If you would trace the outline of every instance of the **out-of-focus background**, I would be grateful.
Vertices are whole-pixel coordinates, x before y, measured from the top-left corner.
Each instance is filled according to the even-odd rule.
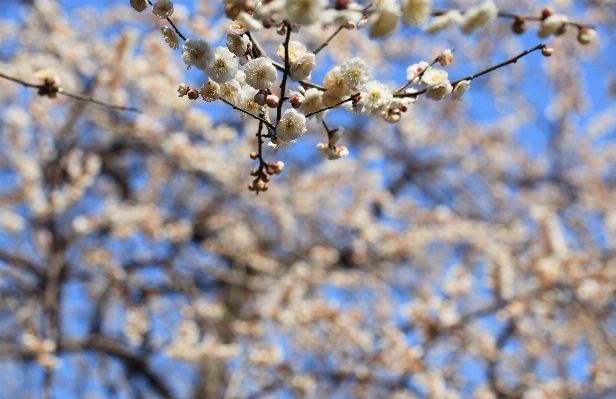
[[[224,105],[177,97],[179,83],[199,87],[206,79],[200,70],[186,71],[178,50],[172,51],[163,40],[160,21],[149,10],[137,14],[126,1],[0,1],[0,73],[36,84],[35,71],[52,68],[67,90],[144,110],[138,115],[60,96],[52,100],[5,78],[0,81],[0,398],[225,398],[464,398],[487,399],[616,398],[616,211],[615,2],[611,0],[551,1],[556,11],[597,29],[599,40],[585,47],[577,43],[575,28],[560,36],[539,40],[534,22],[521,37],[511,34],[511,20],[501,18],[469,37],[454,29],[430,36],[415,28],[402,28],[389,39],[370,41],[365,31],[342,31],[319,56],[312,80],[320,83],[326,71],[356,55],[368,60],[374,75],[394,89],[406,81],[405,67],[422,60],[430,61],[445,48],[457,47],[448,74],[453,80],[505,60],[543,41],[556,51],[549,59],[537,52],[474,81],[461,102],[417,100],[395,125],[334,110],[325,117],[330,127],[345,126],[340,144],[349,147],[350,157],[330,162],[317,151],[316,144],[328,140],[322,126],[311,120],[308,131],[289,151],[265,150],[266,161],[285,161],[284,173],[273,177],[268,191],[257,195],[246,189],[254,162],[247,154],[257,149],[255,119],[244,119]],[[187,36],[222,45],[229,22],[219,1],[177,1],[172,19]],[[499,10],[538,15],[543,4],[527,0],[496,1]],[[303,28],[297,37],[310,48],[316,48],[334,29]],[[270,55],[283,39],[272,29],[255,33]],[[434,0],[435,7],[465,9],[478,2]]]

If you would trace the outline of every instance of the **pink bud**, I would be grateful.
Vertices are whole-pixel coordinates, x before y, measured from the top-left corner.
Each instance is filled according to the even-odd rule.
[[[542,55],[546,57],[550,57],[554,52],[554,48],[544,47],[542,49]]]
[[[271,108],[275,108],[278,106],[279,102],[279,97],[273,94],[271,94],[266,97],[266,105]]]

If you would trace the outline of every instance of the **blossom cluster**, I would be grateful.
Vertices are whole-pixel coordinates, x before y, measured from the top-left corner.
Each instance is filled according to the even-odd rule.
[[[311,82],[312,73],[316,66],[316,54],[342,29],[367,28],[369,38],[381,38],[392,34],[400,23],[409,26],[419,26],[430,35],[457,25],[464,35],[469,35],[483,28],[499,16],[510,17],[507,13],[501,14],[492,0],[486,0],[476,6],[463,10],[434,11],[432,0],[386,0],[372,1],[367,7],[352,1],[337,1],[333,6],[328,0],[279,0],[263,1],[241,0],[223,0],[226,16],[231,19],[226,37],[226,46],[213,47],[206,40],[184,37],[170,19],[174,10],[172,0],[157,0],[151,11],[159,18],[168,20],[173,28],[164,25],[161,29],[165,42],[173,49],[181,49],[181,56],[188,69],[194,67],[204,72],[208,80],[198,89],[181,83],[178,90],[180,96],[195,100],[200,97],[209,102],[220,100],[228,104],[243,118],[251,117],[258,120],[268,133],[258,132],[260,148],[263,137],[271,139],[268,145],[276,151],[290,147],[308,130],[307,121],[315,117],[317,122],[323,124],[327,111],[341,106],[350,112],[369,117],[379,117],[389,123],[396,123],[421,94],[432,101],[441,101],[448,97],[454,101],[460,101],[476,75],[450,82],[447,71],[433,66],[438,62],[442,68],[453,63],[453,49],[446,49],[431,63],[423,61],[407,67],[407,84],[396,90],[372,77],[369,63],[358,56],[328,70],[321,85]],[[538,35],[543,38],[564,33],[570,25],[575,25],[579,28],[578,42],[585,44],[593,42],[595,34],[593,30],[570,22],[566,16],[554,13],[552,9],[544,7],[541,13]],[[335,25],[340,28],[321,46],[312,52],[300,41],[291,40],[291,36],[303,27],[318,23],[324,26]],[[276,47],[276,55],[282,64],[269,58],[254,36],[254,32],[274,27],[285,40]],[[347,147],[336,147],[330,138],[328,145],[322,143],[316,148],[330,159],[337,159],[349,155]],[[267,178],[261,179],[265,163],[259,151],[259,173],[253,187],[266,187]],[[513,31],[519,34],[526,29],[524,16],[514,16]],[[130,0],[133,8],[140,12],[148,7],[145,1]],[[542,54],[549,57],[553,49],[541,46]],[[287,80],[299,83],[297,87],[287,88]],[[281,78],[280,91],[273,87]],[[275,110],[275,119],[270,113]]]

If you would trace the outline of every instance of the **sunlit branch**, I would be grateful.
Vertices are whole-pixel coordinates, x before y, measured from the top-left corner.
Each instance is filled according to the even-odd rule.
[[[350,97],[334,105],[327,107],[321,109],[307,114],[306,117],[307,118],[309,117],[325,111],[331,109],[338,107],[340,105],[353,100],[358,96],[360,95],[360,93],[356,93]]]
[[[67,96],[79,100],[89,102],[106,107],[120,110],[125,111],[141,113],[142,111],[136,108],[118,105],[114,104],[94,98],[93,97],[77,93],[69,92],[62,89],[51,91],[49,87],[43,84],[32,84],[13,77],[11,77],[0,72],[0,77],[23,85],[24,86],[30,88],[35,88],[41,91],[48,91],[59,94]]]
[[[280,121],[282,114],[282,107],[284,103],[286,90],[286,84],[288,77],[290,68],[289,55],[289,43],[292,30],[290,24],[284,22],[284,26],[286,27],[286,36],[284,44],[285,56],[285,60],[284,71],[282,81],[280,87],[281,90],[280,95],[280,100],[277,107],[277,115],[276,122]]]
[[[521,53],[514,57],[506,61],[476,73],[460,79],[450,82],[454,86],[458,83],[465,80],[472,80],[502,67],[510,64],[515,63],[521,58],[529,54],[534,51],[543,49],[547,45],[543,44],[538,44],[538,45]],[[404,98],[405,97],[415,97],[424,93],[428,90],[426,89],[413,93],[395,93],[394,97]]]
[[[251,113],[240,108],[227,101],[222,98],[220,98],[220,100],[229,105],[234,109],[246,114],[266,124],[266,126],[270,129],[275,130],[275,127],[269,122],[263,118],[256,115],[251,114]]]

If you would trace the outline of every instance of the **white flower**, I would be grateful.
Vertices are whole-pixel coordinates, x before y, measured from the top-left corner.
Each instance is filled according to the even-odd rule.
[[[266,89],[273,85],[277,77],[277,71],[269,58],[259,58],[248,61],[243,69],[246,75],[246,83],[256,89]]]
[[[240,102],[242,97],[241,94],[241,87],[239,82],[235,80],[231,80],[226,83],[220,85],[220,98],[232,104],[237,106]]]
[[[452,86],[448,80],[446,80],[435,84],[429,85],[425,94],[426,98],[436,101],[443,100],[453,90]]]
[[[422,75],[421,80],[421,84],[429,86],[441,83],[448,80],[448,73],[444,70],[436,68],[430,68]]]
[[[426,33],[430,34],[434,34],[443,30],[451,28],[455,25],[459,23],[462,17],[459,11],[455,10],[450,10],[444,14],[436,17],[431,20],[423,29]]]
[[[363,108],[360,110],[362,114],[373,116],[381,112],[383,109],[388,107],[393,97],[391,92],[387,86],[379,81],[374,80],[367,83],[362,89],[360,103]]]
[[[294,65],[298,63],[304,56],[307,52],[307,48],[303,44],[298,41],[289,41],[288,48],[289,61],[288,61],[290,65]],[[278,47],[276,53],[281,61],[285,62],[285,46],[281,43]]]
[[[335,147],[324,143],[318,143],[317,148],[320,152],[327,156],[328,160],[334,160],[342,158],[348,156],[349,154],[347,147],[343,146],[339,146]]]
[[[248,50],[248,45],[250,41],[247,36],[243,35],[239,35],[231,33],[226,35],[226,41],[227,47],[230,51],[238,57],[245,56]]]
[[[372,3],[376,9],[380,9],[384,7],[391,6],[395,6],[395,0],[373,0]]]
[[[323,92],[315,88],[309,88],[303,95],[302,103],[298,110],[301,114],[306,115],[313,112],[317,111],[323,108],[322,99]],[[326,111],[316,114],[317,120],[320,122],[326,112]],[[315,116],[316,115],[311,115],[309,119]]]
[[[144,11],[147,7],[147,1],[145,0],[130,0],[130,4],[132,8],[139,12],[140,12]]]
[[[344,63],[341,67],[341,75],[343,80],[346,84],[352,88],[357,88],[362,86],[368,81],[370,77],[368,64],[361,58],[356,57]]]
[[[291,66],[289,70],[289,75],[292,80],[297,82],[298,81],[306,79],[310,79],[312,71],[316,65],[315,60],[315,55],[311,52],[307,52],[297,64]]]
[[[173,4],[171,0],[157,0],[153,6],[152,11],[158,18],[162,19],[169,18],[173,14],[174,8]]]
[[[402,5],[402,19],[403,23],[407,25],[416,26],[425,23],[431,15],[432,4],[432,0],[403,0]]]
[[[417,74],[418,76],[424,69],[429,68],[429,63],[424,61],[421,61],[421,62],[413,64],[407,68],[406,73],[407,80],[414,84],[419,84],[420,82],[420,78],[417,78]]]
[[[210,62],[212,55],[212,51],[210,45],[205,40],[199,39],[187,39],[182,48],[182,57],[185,63],[189,67],[194,66],[198,69],[205,70]]]
[[[234,78],[238,70],[238,60],[236,56],[225,47],[217,47],[213,52],[211,61],[208,66],[204,71],[209,78],[219,83],[224,83]]]
[[[238,15],[235,20],[230,23],[229,27],[232,32],[239,35],[247,32],[248,31],[257,31],[263,28],[261,23],[254,18],[249,14],[243,11],[241,11]]]
[[[479,6],[470,9],[465,12],[460,23],[461,32],[467,35],[483,27],[496,18],[498,10],[492,0],[487,0]]]
[[[177,34],[171,29],[168,26],[164,25],[161,29],[165,42],[168,44],[171,49],[178,49],[179,47],[179,38]]]
[[[371,38],[377,38],[384,37],[394,32],[397,27],[400,16],[400,10],[394,5],[388,4],[383,6],[370,16],[368,20],[369,36]]]
[[[345,96],[351,94],[351,89],[348,84],[347,85],[342,77],[341,68],[340,66],[336,66],[326,74],[323,80],[323,85],[327,91],[330,95],[339,96]]]
[[[565,15],[553,14],[546,18],[542,23],[538,32],[538,37],[545,38],[553,34],[558,34],[561,30],[565,30],[569,19]]]
[[[203,99],[208,102],[212,102],[218,100],[221,94],[221,89],[219,84],[211,80],[203,84],[200,90],[200,93]]]
[[[287,0],[284,10],[286,14],[287,19],[300,25],[309,25],[318,21],[328,5],[328,0]]]
[[[254,100],[255,96],[259,91],[247,85],[241,89],[241,100],[237,106],[243,110],[255,116],[258,116],[261,110],[261,106],[258,105]],[[240,116],[242,119],[247,117],[246,113],[240,112]]]
[[[243,87],[247,85],[246,80],[246,75],[244,71],[240,70],[239,69],[235,76],[235,80],[239,83],[241,87]]]
[[[283,141],[287,141],[296,140],[307,130],[306,125],[306,117],[292,108],[285,111],[281,119],[276,126],[276,137]]]
[[[452,101],[461,101],[462,97],[465,92],[469,90],[471,81],[469,80],[465,80],[455,84],[457,85],[453,88],[452,97],[451,96]]]

